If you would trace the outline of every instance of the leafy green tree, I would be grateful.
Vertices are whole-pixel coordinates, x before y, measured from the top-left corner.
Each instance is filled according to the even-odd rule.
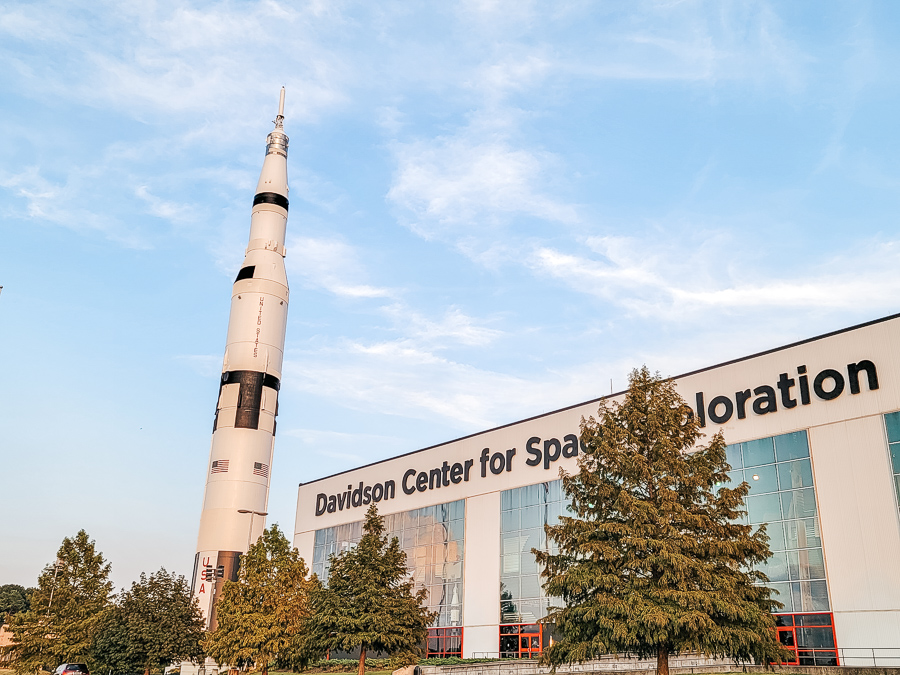
[[[151,669],[162,670],[175,661],[198,661],[204,657],[200,644],[203,635],[204,621],[199,607],[184,577],[161,569],[148,577],[143,572],[139,581],[133,583],[130,590],[121,592],[113,606],[107,609],[95,638],[93,652],[96,661],[103,666],[120,673],[142,673],[149,675]]]
[[[544,571],[546,593],[562,599],[566,606],[552,608],[546,620],[555,624],[559,637],[544,655],[551,665],[588,660],[609,653],[624,653],[644,658],[656,656],[659,675],[668,675],[668,655],[685,651],[763,662],[783,660],[771,612],[782,605],[771,598],[765,575],[751,568],[769,558],[768,538],[763,527],[756,531],[738,522],[749,487],[747,483],[731,488],[723,486],[728,482],[725,442],[720,431],[705,446],[697,444],[702,435],[697,421],[670,381],[651,374],[646,367],[632,372],[623,404],[601,402],[597,419],[582,420],[581,437],[585,451],[579,458],[577,473],[561,476],[574,515],[546,528],[559,553],[534,551]]]
[[[379,516],[376,506],[372,504],[367,511],[363,527],[363,536],[357,547],[332,557],[327,587],[319,590],[315,595],[314,611],[310,624],[311,638],[315,644],[325,649],[350,651],[360,648],[358,675],[364,675],[366,654],[370,650],[386,652],[390,654],[417,652],[427,636],[427,627],[438,616],[425,608],[427,593],[423,588],[416,592],[406,564],[406,555],[395,536],[389,543],[384,531],[383,518]]]
[[[19,585],[13,584],[0,585],[0,624],[6,623],[7,617],[9,615],[27,611],[30,605],[30,599],[34,589],[30,588],[27,589]]]
[[[239,667],[253,665],[265,674],[273,661],[289,665],[305,665],[311,650],[304,629],[310,615],[310,596],[319,583],[317,577],[307,578],[308,567],[276,524],[265,530],[260,538],[241,559],[238,582],[226,582],[216,605],[217,629],[206,635],[203,645],[207,653],[219,663]]]
[[[20,674],[33,673],[40,669],[52,670],[62,662],[83,662],[93,665],[91,646],[99,623],[108,604],[113,585],[109,580],[110,566],[85,531],[81,530],[73,538],[65,537],[57,553],[57,561],[46,566],[38,579],[38,585],[31,598],[30,608],[25,612],[14,615],[11,620],[12,644],[3,649],[11,658],[13,668]]]

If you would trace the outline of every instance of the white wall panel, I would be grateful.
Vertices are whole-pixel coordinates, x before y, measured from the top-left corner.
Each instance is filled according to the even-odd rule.
[[[834,617],[837,642],[840,651],[841,665],[863,667],[867,666],[894,667],[900,666],[900,611],[876,611],[856,612],[834,611]]]
[[[312,572],[314,547],[315,532],[307,532],[295,537],[293,544],[298,550],[299,555],[303,558],[310,572]]]
[[[491,493],[467,498],[464,562],[464,597],[463,606],[464,642],[464,658],[475,653],[495,653],[499,651],[499,635],[497,627],[499,622],[500,570],[500,492]]]
[[[810,444],[829,590],[833,609],[842,611],[900,609],[900,531],[882,419],[880,415],[817,427],[810,430]],[[849,646],[839,634],[840,644]]]

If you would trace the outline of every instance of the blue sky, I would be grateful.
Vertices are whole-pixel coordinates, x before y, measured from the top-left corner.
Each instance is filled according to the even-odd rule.
[[[109,558],[117,586],[162,566],[187,575],[193,559],[233,279],[246,246],[251,201],[282,84],[287,88],[285,128],[291,139],[287,268],[292,290],[269,520],[292,532],[297,483],[609,393],[642,363],[669,376],[899,311],[900,255],[900,5],[893,2],[619,2],[470,0],[462,2],[89,2],[36,0],[0,4],[0,351],[5,381],[0,393],[0,583],[32,584],[63,538],[84,527]]]

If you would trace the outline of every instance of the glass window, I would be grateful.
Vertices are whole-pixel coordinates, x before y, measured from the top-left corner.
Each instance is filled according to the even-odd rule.
[[[755,525],[766,524],[771,558],[758,568],[769,577],[769,587],[779,594],[772,597],[785,605],[781,612],[806,612],[827,611],[829,606],[823,551],[816,506],[816,498],[810,461],[807,432],[800,431],[740,444],[744,471],[730,472],[736,482],[743,478],[751,486],[746,502],[749,523]],[[900,434],[900,412],[895,423]]]
[[[769,581],[777,582],[790,580],[785,552],[774,553],[763,565],[758,568],[768,577]]]
[[[543,509],[541,506],[529,506],[521,509],[521,520],[520,527],[523,529],[540,527],[544,524]]]
[[[464,520],[465,516],[465,499],[460,499],[449,504],[448,513],[450,520]]]
[[[552,545],[548,540],[543,527],[548,524],[555,524],[568,503],[562,492],[560,479],[505,491],[501,495],[501,508],[516,506],[501,512],[501,591],[500,600],[501,622],[534,622],[545,616],[548,604],[541,585],[540,568],[531,549],[548,551]]]
[[[541,584],[540,577],[534,573],[534,575],[521,576],[521,594],[523,598],[538,598],[541,594]]]
[[[814,489],[803,489],[781,492],[782,508],[785,519],[792,518],[802,518],[814,516],[817,514],[816,507],[815,493]]]
[[[547,498],[547,502],[562,502],[566,500],[562,487],[562,480],[555,480],[548,483]]]
[[[807,434],[804,430],[774,437],[775,445],[777,449],[777,457],[780,462],[809,457]]]
[[[785,536],[785,548],[789,549],[819,547],[822,545],[819,531],[818,518],[811,519],[786,521],[784,524]]]
[[[794,616],[787,614],[789,615],[775,615],[776,620],[775,625],[779,627],[790,626],[794,626]]]
[[[429,609],[438,613],[437,626],[459,625],[461,621],[462,575],[464,544],[465,499],[452,502],[385,516],[385,533],[389,539],[397,538],[407,557],[407,564],[411,578],[417,588],[426,587]],[[322,547],[314,547],[313,571],[326,583],[329,569],[328,555],[355,547],[362,536],[362,521],[316,531],[315,542],[326,542]],[[510,564],[518,564],[519,554],[517,547],[510,558]]]
[[[755,524],[781,520],[781,503],[779,497],[779,493],[771,493],[754,496],[748,496],[746,500],[750,523]]]
[[[741,457],[741,444],[734,444],[726,446],[726,460],[732,469],[740,469],[743,465]]]
[[[793,612],[791,597],[790,583],[769,583],[768,586],[774,591],[771,596],[775,600],[782,603],[785,607],[776,611]]]
[[[830,627],[796,627],[797,639],[798,644],[810,648],[835,648],[833,629]]]
[[[758,466],[775,462],[775,454],[773,438],[771,437],[742,443],[742,447],[743,463],[745,468]]]
[[[900,474],[900,443],[894,443],[889,445],[891,458],[892,468],[894,474]]]
[[[827,591],[827,584],[825,580],[817,581],[801,582],[801,588],[808,586],[809,599],[808,606],[804,605],[804,611],[828,611],[830,608]]]
[[[832,626],[832,618],[831,614],[803,614],[796,617],[798,627],[799,626]],[[813,645],[806,645],[812,647]]]
[[[888,440],[889,443],[900,442],[900,412],[888,413],[884,416]]]
[[[800,460],[792,461],[777,464],[780,484],[782,490],[794,489],[813,486],[812,472],[809,459],[804,459]]]
[[[773,463],[773,465],[761,466],[745,470],[744,474],[744,478],[750,486],[750,494],[760,494],[778,491],[778,471]]]
[[[506,511],[519,508],[519,501],[520,493],[516,490],[506,490],[501,493],[501,510]]]
[[[780,551],[785,549],[785,542],[784,529],[781,522],[771,522],[767,524],[766,531],[769,538],[769,547],[771,551]]]
[[[825,570],[823,553],[822,548],[801,550],[797,552],[799,561],[800,579],[807,579],[812,580],[825,579]]]

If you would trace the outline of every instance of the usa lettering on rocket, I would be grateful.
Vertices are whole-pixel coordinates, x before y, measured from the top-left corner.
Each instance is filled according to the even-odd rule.
[[[288,208],[287,157],[289,140],[283,129],[284,93],[282,88],[274,130],[267,135],[265,158],[252,205],[249,240],[242,265],[233,284],[226,343],[214,422],[192,583],[193,594],[199,601],[210,630],[215,628],[215,600],[225,580],[236,578],[240,557],[264,530],[281,382],[289,292],[284,262]]]

